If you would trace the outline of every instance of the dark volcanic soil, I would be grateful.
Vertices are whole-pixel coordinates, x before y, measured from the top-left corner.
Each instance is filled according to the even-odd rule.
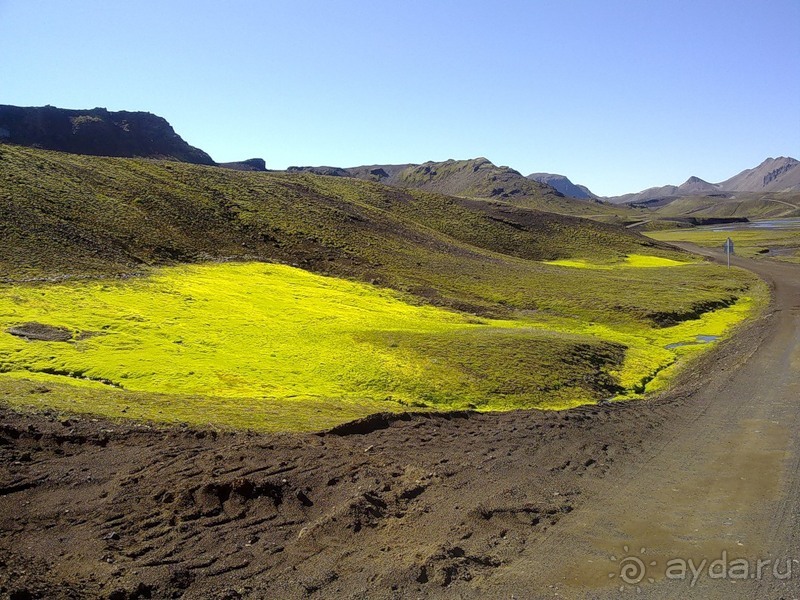
[[[555,413],[519,412],[495,415],[407,416],[391,422],[375,419],[372,425],[387,428],[347,435],[254,435],[126,426],[84,418],[59,421],[55,416],[24,416],[4,410],[0,437],[2,464],[0,558],[5,568],[0,580],[6,592],[26,590],[35,597],[159,597],[303,597],[314,594],[398,597],[442,590],[488,576],[579,504],[583,478],[602,476],[619,457],[627,455],[666,418],[670,407],[630,404]]]
[[[474,414],[381,416],[325,434],[263,435],[159,428],[53,415],[23,415],[0,408],[0,595],[15,598],[318,598],[495,597],[594,597],[585,591],[558,590],[530,565],[546,563],[536,553],[545,550],[551,561],[576,570],[569,544],[546,550],[570,531],[585,531],[581,520],[617,503],[623,517],[636,509],[638,498],[615,499],[614,494],[640,493],[627,486],[632,473],[641,479],[666,445],[675,444],[675,464],[666,476],[682,477],[681,435],[702,446],[685,444],[694,457],[719,440],[703,438],[704,419],[724,402],[734,403],[745,415],[748,399],[703,392],[749,363],[776,333],[776,315],[791,309],[792,295],[780,296],[775,310],[703,359],[672,393],[655,400],[583,408],[559,413],[526,412],[480,415]],[[797,272],[791,266],[758,268],[766,277],[782,278]],[[556,576],[557,564],[545,574]]]

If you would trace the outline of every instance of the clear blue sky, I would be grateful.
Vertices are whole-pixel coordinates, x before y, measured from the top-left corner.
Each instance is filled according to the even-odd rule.
[[[40,0],[0,0],[0,103],[149,111],[165,117],[182,137],[220,162],[262,156],[270,167],[418,162],[481,156],[524,172],[559,172],[605,196],[686,180],[691,174],[716,182],[757,164],[769,156],[790,155],[800,159],[800,0],[641,1],[633,0],[472,1],[366,1]]]

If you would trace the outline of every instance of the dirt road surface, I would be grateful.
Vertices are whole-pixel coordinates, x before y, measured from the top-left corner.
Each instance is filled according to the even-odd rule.
[[[713,360],[694,376],[704,380],[681,409],[686,413],[663,427],[671,433],[583,493],[592,499],[561,522],[559,527],[530,547],[490,584],[493,593],[519,590],[518,597],[617,598],[623,591],[651,598],[800,598],[800,551],[797,519],[800,512],[800,447],[797,432],[800,425],[800,268],[794,265],[733,259],[732,263],[755,271],[772,284],[775,301],[756,336],[748,335],[734,341],[720,361]],[[685,245],[687,249],[724,261],[723,254]]]
[[[265,435],[158,427],[52,414],[19,414],[0,407],[0,596],[14,598],[461,598],[800,598],[800,526],[800,448],[796,434],[800,417],[800,266],[735,259],[734,263],[753,269],[774,285],[775,300],[764,316],[701,360],[670,393],[654,400],[593,406],[559,413],[519,412],[482,415],[473,414],[377,416],[323,434]],[[47,393],[32,383],[30,393]]]

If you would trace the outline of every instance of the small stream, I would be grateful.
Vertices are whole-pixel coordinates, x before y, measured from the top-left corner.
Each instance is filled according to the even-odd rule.
[[[685,341],[673,343],[667,345],[663,347],[666,349],[672,349],[685,346],[703,344],[713,342],[719,339],[719,336],[711,335],[697,335],[693,341]]]
[[[756,220],[748,222],[736,223],[700,227],[697,229],[709,229],[713,231],[734,231],[760,229],[783,230],[800,229],[800,218],[787,218],[783,219],[778,219]]]

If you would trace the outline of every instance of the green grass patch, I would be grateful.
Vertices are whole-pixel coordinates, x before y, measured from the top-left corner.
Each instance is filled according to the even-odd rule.
[[[721,249],[729,236],[733,241],[736,254],[748,258],[762,258],[766,257],[791,262],[800,262],[800,229],[777,229],[761,228],[715,231],[703,228],[681,228],[683,229],[647,232],[647,236],[660,241],[669,242],[688,242],[703,247]]]

